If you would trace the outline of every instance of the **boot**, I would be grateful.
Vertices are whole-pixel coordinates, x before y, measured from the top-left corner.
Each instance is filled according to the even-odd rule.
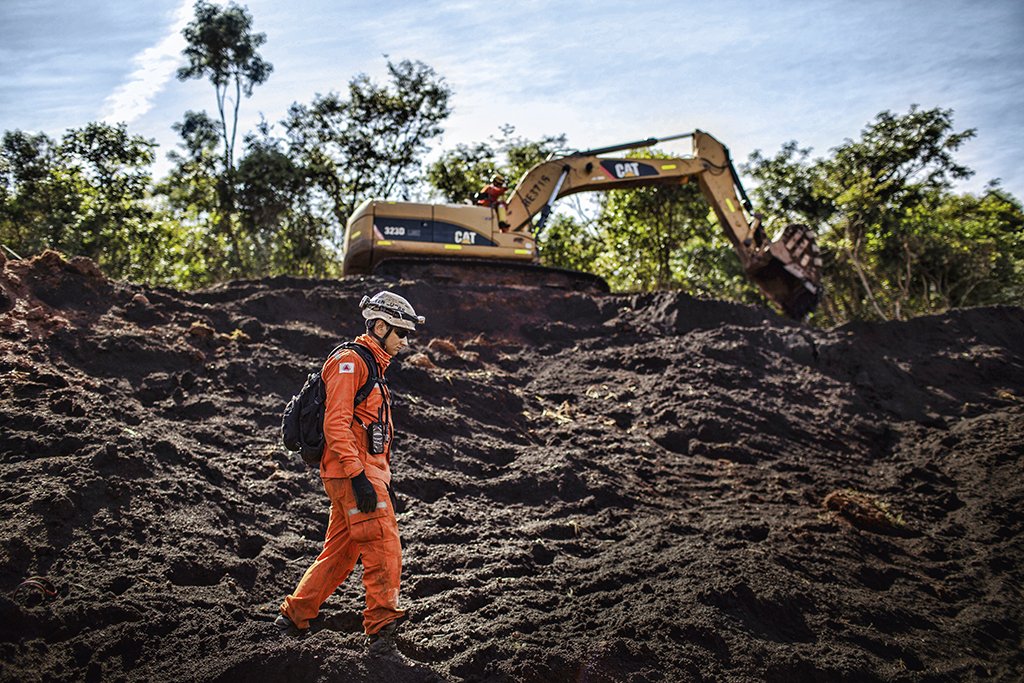
[[[306,631],[298,628],[285,614],[279,614],[274,623],[275,625],[283,636],[296,637],[302,636]]]
[[[386,625],[376,633],[367,636],[368,651],[371,656],[381,657],[393,659],[401,659],[402,657],[396,646],[395,639],[398,629],[398,622],[391,622]]]

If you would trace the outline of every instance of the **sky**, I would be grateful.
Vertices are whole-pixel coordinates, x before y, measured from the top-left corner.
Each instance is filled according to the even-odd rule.
[[[384,81],[386,60],[417,59],[433,67],[452,88],[454,111],[434,152],[497,135],[502,124],[511,124],[525,138],[566,133],[570,147],[585,149],[703,129],[727,144],[738,164],[756,149],[771,155],[792,139],[821,157],[846,139],[855,139],[880,111],[906,113],[911,106],[953,108],[955,129],[978,129],[956,158],[977,172],[957,189],[980,193],[990,179],[1000,178],[1006,190],[1024,200],[1024,3],[1019,0],[711,0],[530,0],[506,3],[469,1],[357,2],[346,0],[242,1],[254,18],[254,30],[268,36],[260,54],[275,67],[268,81],[241,103],[240,131],[252,129],[262,116],[271,124],[282,120],[292,102],[309,103],[317,93],[342,92],[359,72]],[[217,111],[213,88],[206,80],[177,81],[174,71],[183,64],[181,28],[193,17],[193,0],[134,0],[130,3],[93,0],[0,0],[0,130],[42,131],[55,138],[90,121],[126,122],[130,132],[159,142],[157,176],[169,169],[165,157],[179,142],[171,127],[188,110]],[[668,152],[689,152],[686,142],[658,146]]]

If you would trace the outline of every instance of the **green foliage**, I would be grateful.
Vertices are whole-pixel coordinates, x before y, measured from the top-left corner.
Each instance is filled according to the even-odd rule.
[[[491,177],[498,173],[497,152],[490,144],[482,143],[460,144],[453,150],[446,152],[436,161],[430,165],[427,171],[427,180],[441,195],[444,201],[452,203],[472,203],[474,195],[487,184]]]
[[[441,124],[450,114],[450,88],[434,70],[421,62],[405,60],[399,63],[387,62],[390,82],[381,86],[363,73],[350,80],[346,98],[336,93],[315,97],[310,105],[294,104],[283,122],[289,147],[288,156],[308,171],[311,180],[329,201],[338,224],[343,225],[358,203],[369,198],[408,198],[419,182],[423,158],[430,149],[430,143],[444,131]]]
[[[26,257],[48,248],[91,257],[111,276],[191,288],[230,278],[286,274],[329,276],[338,275],[341,229],[359,201],[371,198],[407,199],[424,188],[423,181],[449,202],[467,202],[497,173],[514,180],[565,147],[565,135],[527,140],[507,125],[487,141],[449,149],[423,173],[423,161],[451,111],[449,86],[433,69],[418,61],[387,62],[388,82],[379,85],[363,73],[351,79],[344,94],[333,93],[290,107],[279,138],[265,122],[244,138],[244,153],[235,158],[239,100],[268,78],[273,68],[257,54],[266,36],[252,32],[252,18],[245,8],[198,0],[195,19],[185,28],[187,65],[177,72],[181,80],[207,77],[215,87],[220,121],[190,110],[173,129],[182,137],[169,176],[154,187],[149,171],[155,144],[118,126],[96,123],[68,131],[59,141],[18,131],[5,132],[0,145],[0,243]],[[792,141],[771,158],[755,151],[745,169],[760,183],[754,195],[773,228],[797,221],[817,227],[823,252],[826,295],[816,322],[837,323],[860,318],[891,319],[979,304],[1018,303],[1024,298],[1024,210],[993,182],[981,196],[953,193],[952,183],[973,174],[954,157],[974,131],[954,132],[951,110],[912,108],[903,116],[884,111],[860,133],[817,160]],[[557,211],[536,237],[543,263],[600,274],[617,290],[676,289],[747,302],[760,300],[696,183],[611,191],[598,196],[596,217]]]
[[[25,257],[48,248],[91,257],[107,272],[116,277],[140,279],[161,266],[161,248],[166,236],[148,201],[151,179],[148,169],[152,162],[154,142],[128,133],[125,126],[92,123],[82,128],[68,131],[59,143],[42,134],[33,136],[17,131],[5,133],[0,158],[4,202],[0,214],[0,238],[8,247]]]
[[[752,302],[761,300],[757,290],[746,278],[739,261],[699,188],[694,182],[676,186],[662,186],[610,191],[601,197],[598,223],[603,240],[602,254],[595,260],[595,272],[603,276],[614,289],[629,291],[661,289],[682,289],[695,294]],[[655,152],[636,156],[660,157]]]
[[[187,220],[196,221],[219,211],[217,192],[217,183],[222,171],[219,162],[217,152],[219,134],[216,123],[204,112],[187,111],[182,122],[174,124],[172,128],[181,136],[182,142],[178,144],[182,152],[170,151],[168,157],[174,165],[168,176],[158,187],[158,193],[166,196],[173,209],[182,213]]]
[[[267,41],[264,33],[252,33],[252,18],[247,9],[232,3],[223,8],[204,0],[198,0],[194,6],[195,18],[182,32],[188,44],[183,52],[188,62],[187,66],[180,68],[177,73],[179,81],[206,77],[214,84],[224,143],[225,169],[232,169],[234,164],[234,149],[237,132],[238,113],[241,96],[250,97],[254,86],[264,83],[269,77],[273,69],[272,65],[262,59],[256,50]],[[227,92],[233,85],[234,93],[232,123],[229,136],[226,114]]]
[[[542,232],[537,235],[538,248],[543,265],[587,272],[597,272],[596,262],[602,253],[603,247],[602,236],[593,226],[567,214],[554,213]]]
[[[0,150],[0,185],[3,195],[2,213],[0,217],[0,241],[9,248],[22,255],[37,253],[49,247],[58,248],[72,238],[75,219],[83,202],[84,181],[71,169],[61,167],[57,143],[44,134],[31,135],[18,130],[5,132]]]
[[[148,167],[152,164],[155,142],[128,134],[125,124],[114,126],[98,123],[92,123],[80,129],[68,131],[59,147],[64,169],[70,169],[85,182],[82,194],[88,199],[79,210],[75,227],[76,240],[68,240],[76,253],[81,253],[94,259],[109,272],[120,277],[134,278],[147,269],[147,263],[158,253],[160,237],[151,227],[152,212],[144,201],[151,183]]]
[[[605,277],[613,288],[621,290],[683,289],[696,293],[743,300],[757,300],[756,291],[745,278],[735,254],[720,228],[696,182],[681,185],[645,187],[628,190],[613,190],[601,196],[599,223],[605,249],[595,263],[597,273]],[[631,153],[631,157],[654,158],[667,156],[656,152]]]
[[[553,153],[566,147],[566,135],[546,136],[538,140],[529,140],[514,134],[514,127],[505,125],[500,128],[500,137],[492,136],[489,142],[457,145],[453,150],[445,153],[427,169],[427,181],[446,201],[454,203],[472,202],[472,198],[496,174],[500,174],[510,181],[520,178],[533,166],[547,159]]]
[[[769,213],[788,222],[803,222],[819,228],[825,263],[825,297],[818,319],[826,324],[854,319],[899,319],[959,306],[1018,301],[1022,287],[1021,206],[992,186],[986,196],[958,195],[951,191],[952,181],[969,177],[973,172],[956,161],[954,154],[975,131],[954,132],[951,110],[911,108],[905,116],[883,112],[863,130],[858,140],[847,140],[826,158],[810,160],[810,151],[789,143],[772,159],[753,153],[746,169],[761,183],[754,194]]]
[[[187,43],[183,53],[189,63],[177,71],[179,81],[207,77],[214,86],[220,120],[219,127],[203,114],[189,112],[178,130],[184,138],[186,150],[195,161],[196,154],[207,149],[215,131],[223,141],[222,165],[218,172],[208,169],[214,178],[213,187],[216,204],[196,205],[209,217],[210,239],[206,239],[206,246],[221,242],[227,247],[222,253],[225,263],[212,272],[219,276],[248,276],[260,271],[259,258],[252,253],[259,236],[242,234],[244,228],[236,211],[237,186],[235,149],[240,101],[243,95],[250,97],[254,87],[265,82],[274,68],[259,55],[258,48],[266,42],[265,34],[252,32],[253,20],[247,9],[232,3],[222,7],[203,0],[198,0],[194,6],[195,18],[181,31]],[[209,200],[208,185],[204,182],[192,199]],[[234,89],[230,127],[227,119],[228,91]],[[211,253],[211,262],[215,264],[218,258]]]
[[[283,149],[282,141],[271,137],[269,126],[260,126],[259,134],[246,137],[247,153],[240,163],[237,175],[240,218],[245,234],[251,242],[253,253],[250,261],[258,264],[258,272],[266,274],[290,274],[312,276],[326,276],[338,273],[339,265],[334,251],[328,244],[330,217],[317,210],[316,199],[307,169],[299,165]]]

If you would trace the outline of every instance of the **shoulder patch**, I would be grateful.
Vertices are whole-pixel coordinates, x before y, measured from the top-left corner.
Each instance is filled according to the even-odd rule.
[[[355,366],[353,362],[340,362],[338,368],[339,366],[339,374],[354,374],[355,370]]]

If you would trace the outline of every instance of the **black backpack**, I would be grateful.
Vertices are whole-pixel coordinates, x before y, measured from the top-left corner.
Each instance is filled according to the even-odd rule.
[[[323,430],[326,396],[326,389],[319,370],[310,373],[299,393],[291,398],[284,410],[282,421],[282,437],[285,448],[290,451],[298,451],[305,463],[311,467],[319,467],[325,441]],[[379,375],[378,367],[372,352],[363,345],[353,342],[346,342],[336,347],[330,354],[332,356],[342,349],[350,349],[356,352],[366,364],[369,375],[367,380],[355,394],[354,406],[361,404],[369,395],[376,384],[386,383]]]

